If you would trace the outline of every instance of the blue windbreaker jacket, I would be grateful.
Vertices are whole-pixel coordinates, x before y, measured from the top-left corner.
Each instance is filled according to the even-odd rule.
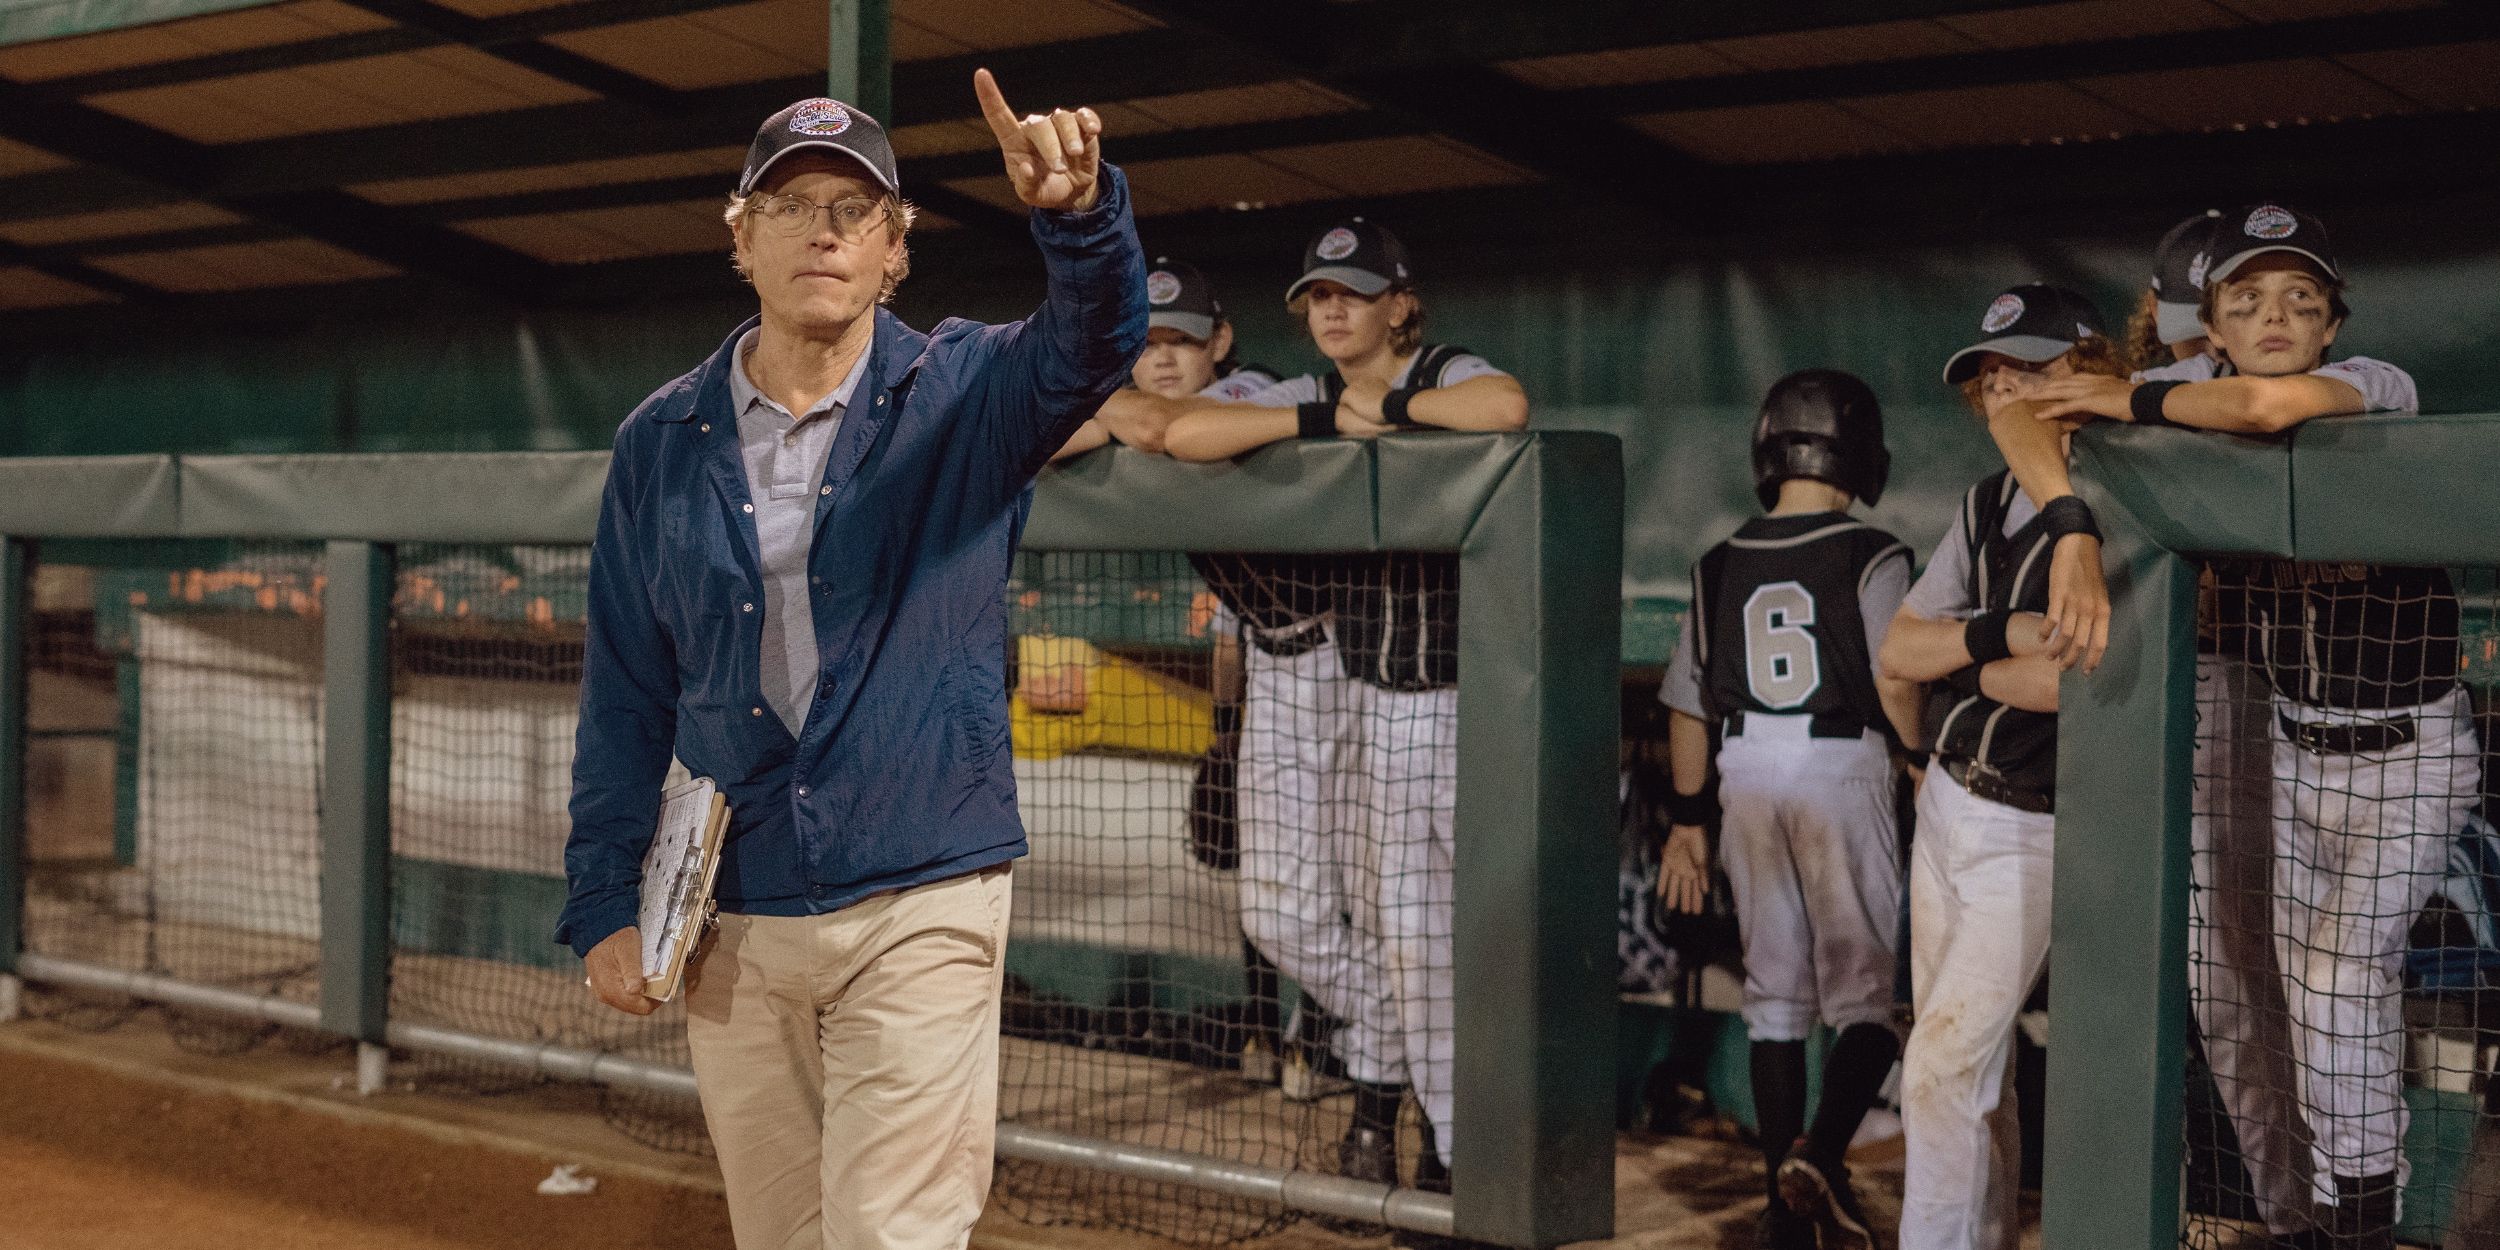
[[[809,567],[821,683],[796,740],[760,693],[761,616],[762,574],[727,377],[742,324],[704,364],[651,395],[618,429],[592,555],[581,705],[565,861],[569,893],[555,937],[581,954],[636,919],[641,871],[671,753],[721,786],[733,815],[717,891],[723,911],[783,915],[826,913],[873,894],[970,873],[1023,855],[1027,844],[1015,801],[1005,683],[1005,586],[1038,469],[1125,378],[1148,333],[1144,265],[1123,174],[1106,165],[1100,202],[1085,214],[1032,214],[1048,275],[1047,299],[1029,319],[1001,326],[950,319],[925,336],[879,308],[868,366],[828,456]]]

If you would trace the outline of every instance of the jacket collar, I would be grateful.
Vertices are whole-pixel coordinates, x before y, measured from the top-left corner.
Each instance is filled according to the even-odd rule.
[[[760,325],[760,316],[751,316],[732,329],[722,343],[682,384],[691,390],[690,403],[660,405],[651,410],[650,419],[666,423],[684,423],[703,413],[714,417],[731,416],[730,371],[735,368],[737,346],[748,331]],[[875,308],[869,370],[860,389],[865,390],[872,379],[878,389],[889,392],[903,385],[925,360],[929,342],[928,337],[910,328],[888,309]],[[855,392],[852,408],[874,403]]]

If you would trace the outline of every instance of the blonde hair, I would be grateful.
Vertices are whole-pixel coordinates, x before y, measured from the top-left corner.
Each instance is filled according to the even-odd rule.
[[[897,195],[882,196],[886,225],[892,238],[902,244],[884,273],[877,301],[881,305],[890,301],[900,284],[910,273],[910,255],[907,236],[917,217],[917,208]],[[731,194],[725,206],[722,220],[733,232],[732,266],[743,280],[752,283],[752,277],[739,257],[734,244],[734,233],[754,211],[756,204],[769,193],[759,191],[745,195]]]
[[[2126,378],[2131,371],[2121,356],[2118,346],[2102,335],[2092,335],[2076,343],[2063,357],[2076,375],[2096,375]],[[1972,411],[1985,417],[1984,370],[1961,384],[1961,393]]]
[[[1418,350],[1423,340],[1423,329],[1427,312],[1419,294],[1412,286],[1396,285],[1385,289],[1376,299],[1405,294],[1412,300],[1412,312],[1404,322],[1390,329],[1387,346],[1394,354],[1405,355]],[[1288,310],[1297,320],[1307,337],[1310,333],[1308,318],[1309,294],[1307,289],[1288,301]]]

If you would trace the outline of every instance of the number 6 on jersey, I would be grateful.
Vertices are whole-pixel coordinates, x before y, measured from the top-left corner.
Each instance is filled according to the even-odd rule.
[[[1748,685],[1754,697],[1767,709],[1780,710],[1801,706],[1821,687],[1818,643],[1809,628],[1817,621],[1814,597],[1798,582],[1786,581],[1758,586],[1748,599],[1743,613],[1746,635]]]

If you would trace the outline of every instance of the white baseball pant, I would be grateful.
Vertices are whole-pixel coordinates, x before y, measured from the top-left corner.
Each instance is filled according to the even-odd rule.
[[[1349,868],[1364,857],[1340,793],[1346,782],[1356,683],[1342,676],[1337,648],[1332,642],[1296,656],[1275,656],[1246,641],[1243,725],[1237,775],[1240,901],[1244,932],[1261,953],[1342,1022],[1335,1045],[1350,1074],[1361,1081],[1398,1081],[1404,1062],[1402,1030],[1378,959],[1358,958],[1348,916],[1357,912]]]
[[[2337,723],[2411,716],[2416,739],[2386,752],[2330,756],[2301,748],[2276,729],[2274,737],[2275,930],[2299,1067],[2300,1098],[2314,1139],[2316,1198],[2333,1202],[2332,1176],[2365,1177],[2404,1170],[2400,1147],[2409,1119],[2402,1092],[2403,1025],[2400,973],[2407,931],[2441,877],[2448,852],[2478,794],[2480,757],[2466,694],[2460,689],[2432,704],[2361,714],[2306,707],[2276,697],[2275,712],[2301,723]]]
[[[1406,1077],[1431,1124],[1445,1165],[1453,1148],[1454,1066],[1454,848],[1458,693],[1455,687],[1405,693],[1354,681],[1348,685],[1360,703],[1360,749],[1351,760],[1353,820],[1365,831],[1353,887],[1357,938],[1371,939],[1356,961],[1374,960],[1384,978],[1402,1035]]]
[[[1838,1030],[1891,1018],[1901,874],[1888,747],[1872,730],[1850,739],[1811,737],[1811,717],[1746,714],[1739,732],[1726,735],[1719,753],[1722,810],[1720,856],[1733,889],[1745,965],[1743,1016],[1753,1041],[1804,1041],[1818,1019]]]
[[[2272,935],[2274,851],[2269,816],[2273,773],[2270,691],[2260,671],[2239,660],[2209,655],[2199,658],[2193,788],[2190,994],[2205,1056],[2250,1178],[2255,1205],[2270,1232],[2291,1234],[2306,1226],[2313,1180],[2306,1126],[2299,1115],[2291,1027]]]
[[[1900,1240],[1901,1250],[2012,1250],[2018,1234],[2020,1136],[2010,1079],[2015,1021],[2046,959],[2049,936],[2054,817],[1974,797],[1938,766],[1929,768],[1918,802],[1910,870],[1914,1025],[1903,1054],[1902,1114],[1907,1152]]]

